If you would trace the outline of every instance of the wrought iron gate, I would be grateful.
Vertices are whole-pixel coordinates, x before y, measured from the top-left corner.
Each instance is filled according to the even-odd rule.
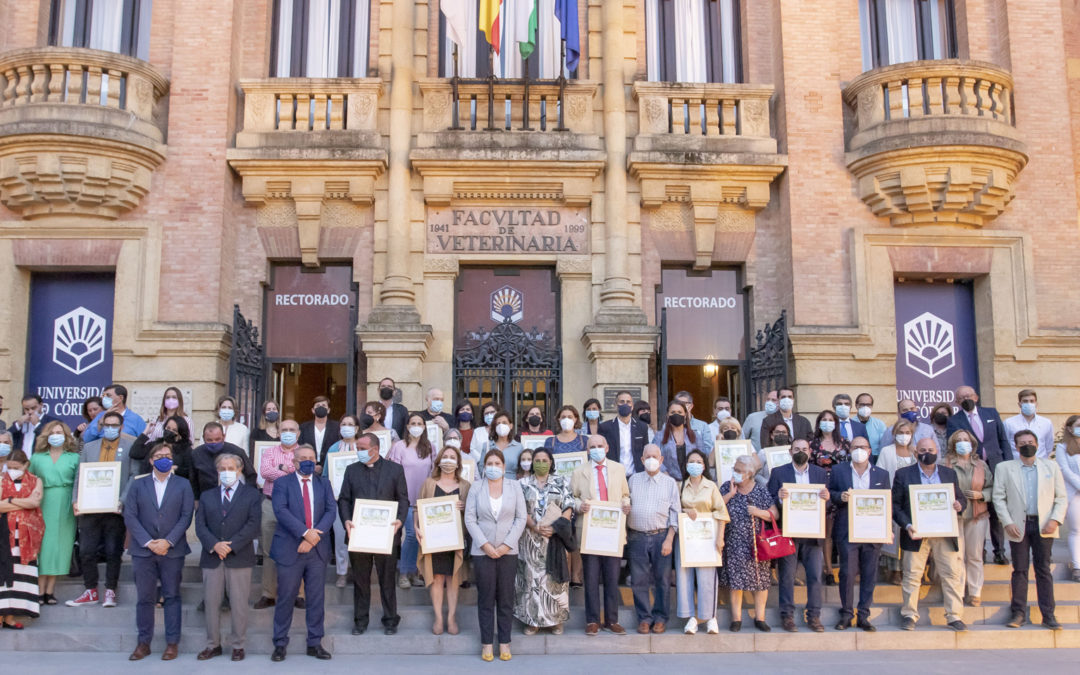
[[[763,410],[767,393],[788,382],[788,337],[786,327],[786,310],[782,310],[780,317],[776,322],[767,325],[756,333],[756,347],[751,350],[749,357],[751,411]]]
[[[237,419],[250,427],[257,421],[259,410],[263,400],[265,369],[265,363],[263,346],[259,338],[258,329],[251,321],[245,319],[238,306],[234,305],[232,344],[229,371],[229,394],[237,400]]]
[[[654,414],[654,419],[666,418],[667,407],[670,400],[668,397],[669,381],[667,350],[667,308],[661,308],[660,332],[656,362],[657,401],[656,408],[658,412]],[[662,415],[659,411],[663,411]]]
[[[471,345],[455,350],[454,363],[455,400],[466,399],[471,401],[479,412],[478,405],[493,399],[512,415],[516,426],[520,425],[523,412],[534,405],[542,407],[547,422],[554,421],[561,399],[561,349],[553,338],[527,332],[508,318],[485,334],[476,332],[484,337]]]

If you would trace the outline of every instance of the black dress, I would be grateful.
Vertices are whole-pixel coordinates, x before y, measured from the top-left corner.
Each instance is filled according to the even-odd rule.
[[[447,551],[431,554],[432,575],[443,575],[449,577],[453,575],[456,551]],[[450,492],[444,491],[440,486],[436,485],[435,490],[434,497],[442,497],[459,494],[459,489],[455,489]]]

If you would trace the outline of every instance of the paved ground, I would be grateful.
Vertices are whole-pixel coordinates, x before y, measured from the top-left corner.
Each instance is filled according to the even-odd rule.
[[[646,655],[566,657],[558,656],[519,656],[509,663],[484,664],[478,657],[452,656],[369,657],[351,656],[324,662],[307,657],[302,652],[291,655],[284,663],[275,664],[264,654],[249,655],[244,663],[233,664],[227,658],[198,663],[192,655],[182,655],[175,663],[161,663],[154,654],[141,663],[129,664],[125,654],[109,653],[96,654],[19,652],[9,656],[7,663],[20,669],[31,668],[35,675],[78,672],[91,667],[98,672],[181,673],[190,672],[247,673],[279,671],[285,673],[302,669],[316,673],[336,673],[377,672],[381,674],[398,673],[436,673],[440,675],[494,671],[505,673],[541,674],[586,672],[595,674],[617,672],[621,675],[632,673],[697,672],[712,658],[723,659],[711,664],[728,672],[809,673],[830,673],[867,672],[869,665],[875,675],[918,672],[922,675],[953,675],[966,672],[977,672],[981,675],[1013,675],[1027,671],[1048,674],[1074,672],[1080,659],[1080,650],[1049,649],[1044,650],[976,651],[924,651],[838,652],[742,653],[711,657],[707,655]]]

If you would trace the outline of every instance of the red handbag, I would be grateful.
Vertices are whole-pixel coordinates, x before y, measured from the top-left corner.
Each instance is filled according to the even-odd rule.
[[[776,522],[775,518],[771,517],[771,528],[766,529],[766,523],[762,521],[761,528],[755,530],[755,558],[759,561],[778,559],[795,553],[796,549],[793,539],[782,536],[781,531]]]

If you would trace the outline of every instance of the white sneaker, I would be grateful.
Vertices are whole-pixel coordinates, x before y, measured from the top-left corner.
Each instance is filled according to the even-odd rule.
[[[691,617],[687,622],[684,629],[684,633],[689,635],[693,635],[697,633],[698,629],[698,622],[696,617]]]
[[[106,589],[104,595],[104,599],[102,603],[102,608],[111,608],[117,606],[116,597],[116,592],[110,589]]]
[[[718,634],[719,631],[717,619],[714,617],[709,619],[707,623],[707,634]]]

